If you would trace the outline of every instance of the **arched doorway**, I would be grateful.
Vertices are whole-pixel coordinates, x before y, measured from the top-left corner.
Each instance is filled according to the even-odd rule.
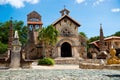
[[[61,57],[72,57],[72,53],[71,46],[69,43],[66,42],[62,44],[61,47]]]

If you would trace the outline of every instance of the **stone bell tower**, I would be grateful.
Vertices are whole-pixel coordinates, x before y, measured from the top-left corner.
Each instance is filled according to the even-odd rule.
[[[38,49],[39,44],[38,39],[38,33],[39,35],[38,30],[41,29],[42,29],[42,24],[43,24],[41,20],[41,15],[35,11],[33,11],[27,15],[27,19],[28,33],[28,42],[25,48],[27,55],[26,53],[27,59],[32,59],[40,56],[40,49]]]
[[[41,29],[42,28],[42,24],[43,24],[41,21],[41,15],[36,12],[37,11],[33,11],[27,15],[27,23],[29,32],[28,30],[28,37],[29,35],[28,40],[29,42],[35,44],[37,44],[37,38],[38,34],[37,29]]]
[[[64,9],[60,11],[61,15],[61,16],[68,15],[69,15],[70,11],[65,8]]]

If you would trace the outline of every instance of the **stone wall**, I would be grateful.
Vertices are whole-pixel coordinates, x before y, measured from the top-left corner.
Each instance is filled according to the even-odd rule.
[[[106,65],[106,61],[107,60],[103,60],[105,63],[103,64],[102,65],[100,59],[88,59],[84,60],[85,59],[79,61],[79,68],[84,69],[111,69],[120,70],[120,64],[118,64]]]

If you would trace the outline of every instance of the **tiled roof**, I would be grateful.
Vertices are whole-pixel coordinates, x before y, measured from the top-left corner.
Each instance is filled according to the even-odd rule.
[[[109,36],[111,37],[104,38],[104,41],[115,39],[116,39],[120,40],[120,37],[118,36]],[[99,42],[99,40],[95,40],[97,41],[94,41],[88,44],[91,44]]]

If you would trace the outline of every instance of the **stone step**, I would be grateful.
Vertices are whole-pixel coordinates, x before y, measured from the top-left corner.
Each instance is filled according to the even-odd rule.
[[[79,60],[75,58],[70,58],[67,57],[63,58],[58,58],[54,59],[56,64],[79,64]]]

